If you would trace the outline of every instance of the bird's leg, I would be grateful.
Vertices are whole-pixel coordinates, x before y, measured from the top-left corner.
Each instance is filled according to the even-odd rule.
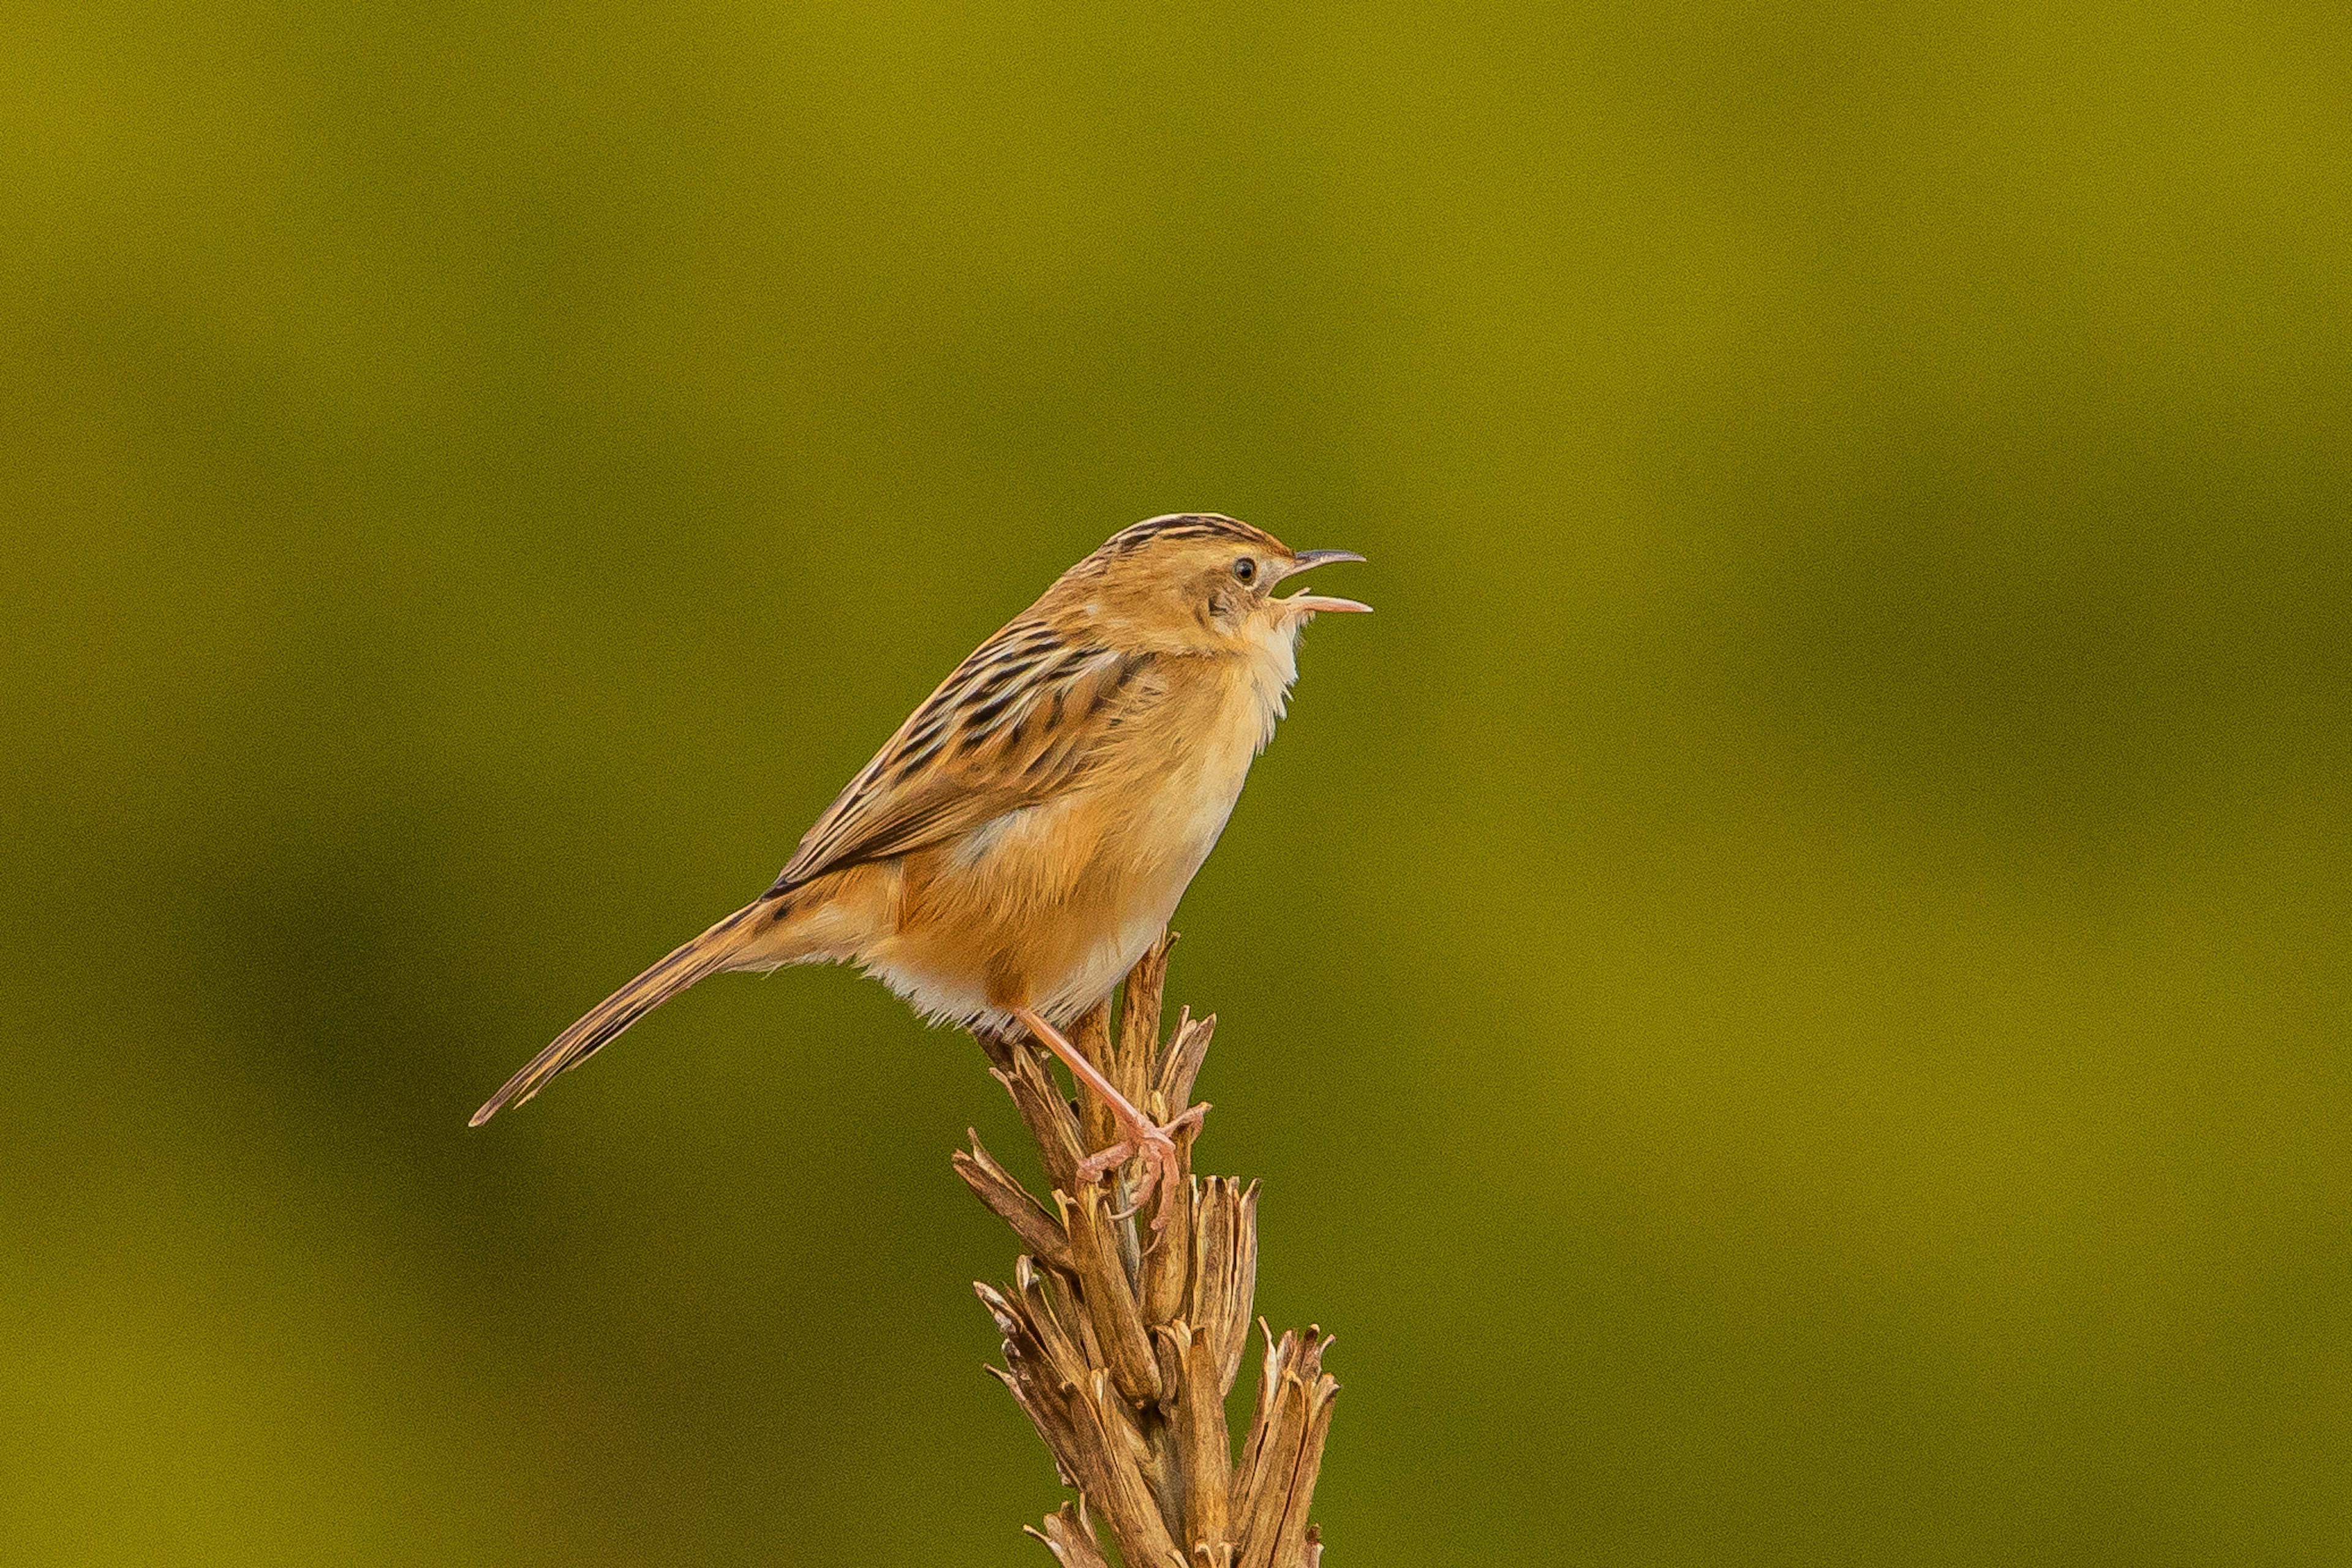
[[[1143,1163],[1142,1180],[1133,1198],[1139,1207],[1151,1198],[1165,1178],[1172,1180],[1176,1163],[1172,1131],[1189,1121],[1197,1122],[1203,1108],[1195,1108],[1164,1127],[1156,1124],[1127,1100],[1090,1059],[1032,1008],[1012,1008],[1013,1015],[1067,1065],[1079,1082],[1093,1090],[1112,1111],[1119,1141],[1086,1159],[1077,1169],[1083,1180],[1101,1180],[1129,1159],[1139,1156]],[[1155,1211],[1154,1230],[1160,1228],[1161,1215]]]

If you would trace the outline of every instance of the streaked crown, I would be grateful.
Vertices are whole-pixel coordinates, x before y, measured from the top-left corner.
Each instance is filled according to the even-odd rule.
[[[1148,519],[1118,531],[1096,552],[1099,556],[1129,555],[1154,543],[1197,540],[1255,545],[1287,558],[1291,552],[1266,531],[1223,514],[1177,513]]]

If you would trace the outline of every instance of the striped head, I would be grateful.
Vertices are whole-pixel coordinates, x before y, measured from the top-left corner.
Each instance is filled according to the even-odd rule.
[[[1291,576],[1324,563],[1364,559],[1346,550],[1294,551],[1267,532],[1228,516],[1191,513],[1156,517],[1126,528],[1062,576],[1036,607],[1044,616],[1083,617],[1113,647],[1205,653],[1292,637],[1316,612],[1367,612],[1370,607],[1351,600],[1297,593],[1278,598],[1273,589]]]

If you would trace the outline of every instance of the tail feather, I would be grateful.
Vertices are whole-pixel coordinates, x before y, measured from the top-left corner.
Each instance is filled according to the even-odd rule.
[[[552,1041],[474,1114],[468,1125],[478,1128],[504,1107],[529,1100],[553,1078],[581,1064],[647,1013],[696,983],[728,967],[763,923],[758,917],[771,907],[764,900],[737,911],[667,955],[593,1008]]]

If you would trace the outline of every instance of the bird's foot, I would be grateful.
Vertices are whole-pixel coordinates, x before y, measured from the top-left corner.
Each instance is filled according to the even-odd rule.
[[[1082,1161],[1076,1173],[1081,1181],[1105,1180],[1130,1159],[1139,1158],[1142,1164],[1141,1177],[1130,1194],[1133,1206],[1126,1214],[1139,1213],[1157,1194],[1162,1197],[1178,1174],[1174,1133],[1185,1128],[1198,1129],[1209,1107],[1199,1104],[1161,1127],[1142,1117],[1121,1118],[1118,1129],[1120,1141]],[[1152,1227],[1155,1233],[1165,1227],[1165,1204],[1155,1207]]]

